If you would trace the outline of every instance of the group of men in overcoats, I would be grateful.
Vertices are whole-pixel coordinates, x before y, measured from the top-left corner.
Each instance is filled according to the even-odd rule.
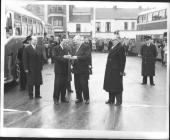
[[[58,42],[54,48],[54,57],[53,55],[54,63],[54,74],[55,72],[54,87],[53,98],[55,104],[59,104],[60,101],[66,103],[70,102],[66,98],[66,89],[67,89],[69,73],[72,72],[74,73],[74,82],[76,93],[76,99],[75,103],[81,103],[84,99],[86,104],[89,104],[89,88],[88,84],[89,76],[90,72],[89,71],[92,66],[91,55],[91,49],[87,38],[83,39],[79,38],[74,40],[77,47],[75,51],[73,56],[70,55],[69,50],[63,48],[63,44]],[[118,106],[122,104],[123,81],[123,77],[125,74],[125,69],[126,59],[125,48],[123,47],[123,43],[120,38],[118,38],[112,42],[112,46],[110,46],[107,61],[105,72],[104,82],[103,89],[109,93],[109,98],[106,104],[114,104],[118,105]],[[33,87],[35,87],[35,98],[41,98],[40,93],[40,86],[42,83],[42,61],[43,55],[42,50],[38,48],[37,43],[37,38],[33,36],[29,36],[26,40],[29,44],[23,50],[23,62],[24,68],[23,66],[24,71],[27,76],[28,91],[30,99],[33,99]],[[142,72],[143,80],[142,84],[147,84],[147,77],[150,76],[150,83],[153,87],[154,84],[153,77],[155,74],[155,63],[157,54],[156,47],[152,44],[150,35],[145,37],[146,43],[141,47],[142,65]]]
[[[80,37],[79,39],[75,40],[76,46],[77,44],[77,50],[75,50],[75,55],[73,56],[70,55],[68,50],[66,49],[64,49],[63,44],[62,42],[56,46],[55,45],[54,54],[55,70],[54,68],[55,74],[54,91],[53,96],[55,104],[59,104],[60,99],[61,97],[61,102],[66,102],[66,103],[70,102],[66,99],[65,94],[66,96],[66,89],[68,85],[68,80],[70,68],[72,67],[71,71],[74,73],[74,81],[76,93],[76,98],[78,99],[74,102],[77,103],[83,102],[83,100],[84,98],[86,104],[90,103],[89,102],[89,89],[88,85],[89,73],[89,67],[91,64],[91,53],[90,46],[86,39],[85,40],[83,43]]]

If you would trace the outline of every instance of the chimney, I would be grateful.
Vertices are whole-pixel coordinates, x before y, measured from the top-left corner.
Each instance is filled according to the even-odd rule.
[[[142,10],[142,6],[139,6],[139,10]]]
[[[117,8],[116,4],[115,6],[113,6],[114,9],[118,9]]]

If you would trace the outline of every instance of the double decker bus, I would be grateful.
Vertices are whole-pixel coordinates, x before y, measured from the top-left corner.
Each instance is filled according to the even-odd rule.
[[[159,44],[162,44],[163,40],[163,36],[166,32],[167,34],[167,8],[156,8],[158,9],[153,9],[142,12],[138,15],[137,24],[136,45],[136,49],[134,49],[135,53],[139,54],[140,53],[140,49],[142,45],[144,42],[144,37],[145,35],[149,35],[152,36],[153,40],[159,42]],[[161,50],[157,48],[158,52],[158,54],[157,58],[160,59],[161,59]]]
[[[23,45],[23,41],[28,35],[32,35],[37,36],[38,39],[43,38],[44,32],[44,24],[41,19],[37,17],[30,12],[23,8],[19,7],[6,6],[5,9],[5,18],[6,26],[5,28],[6,32],[6,36],[4,52],[4,84],[14,81],[18,81],[19,80],[20,72],[17,59],[18,49],[22,47]]]

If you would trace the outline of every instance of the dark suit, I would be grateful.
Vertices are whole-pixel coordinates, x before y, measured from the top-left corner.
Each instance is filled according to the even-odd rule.
[[[18,54],[17,57],[19,61],[20,75],[20,88],[21,90],[25,90],[26,88],[26,74],[24,70],[23,59],[23,51],[25,47],[23,44],[23,47],[18,50]]]
[[[41,74],[42,68],[42,60],[43,56],[41,50],[40,52],[37,46],[35,49],[31,46],[33,45],[31,45],[27,46],[24,50],[23,55],[24,69],[27,70],[28,70],[27,79],[29,94],[30,97],[33,96],[33,86],[35,86],[35,95],[36,97],[40,96],[40,86],[42,83],[42,72]]]
[[[115,101],[115,96],[120,104],[122,101],[123,82],[123,76],[119,73],[124,73],[125,63],[126,61],[125,50],[121,43],[120,42],[113,48],[111,48],[108,55],[106,67],[104,80],[104,84],[103,88],[108,92],[109,92],[109,100],[113,102]]]
[[[75,86],[76,92],[76,98],[81,101],[83,100],[82,95],[83,92],[84,100],[88,100],[89,98],[89,89],[88,85],[89,75],[89,67],[91,60],[90,62],[91,56],[91,51],[90,47],[88,43],[83,43],[80,47],[78,51],[77,50],[76,55],[78,59],[74,61],[73,67],[74,79]]]
[[[55,64],[54,70],[55,74],[54,91],[53,96],[54,100],[55,100],[59,101],[60,93],[61,95],[61,101],[65,101],[66,88],[67,84],[68,76],[68,60],[64,58],[63,57],[63,56],[68,54],[67,50],[62,49],[60,45],[58,45],[54,47],[54,58],[53,56]]]

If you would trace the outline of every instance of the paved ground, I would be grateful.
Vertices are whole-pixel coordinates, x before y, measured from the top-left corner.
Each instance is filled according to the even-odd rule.
[[[52,97],[53,93],[54,79],[53,65],[49,64],[44,66],[43,75],[43,83],[44,83],[41,87],[41,94],[43,98],[40,100],[29,100],[28,97],[27,92],[23,91],[19,91],[19,87],[17,86],[10,89],[5,92],[4,99],[4,109],[13,109],[18,111],[4,111],[4,127],[13,128],[19,127],[20,128],[48,128],[65,129],[88,130],[103,130],[126,131],[145,131],[150,132],[159,131],[163,132],[167,130],[168,119],[167,115],[169,105],[167,89],[167,73],[166,68],[161,66],[160,62],[156,62],[156,76],[154,77],[156,86],[144,85],[146,86],[140,84],[142,80],[141,73],[141,59],[138,57],[134,57],[128,56],[125,70],[127,74],[124,78],[124,82],[123,103],[122,107],[110,106],[105,104],[105,102],[108,98],[108,94],[103,90],[103,85],[104,73],[106,64],[107,54],[105,53],[93,53],[93,75],[90,76],[89,86],[90,92],[90,103],[91,104],[87,105],[83,103],[79,105],[75,104],[75,93],[67,94],[67,98],[71,101],[67,104],[62,103],[58,105],[54,105]],[[74,90],[73,81],[72,86]],[[29,111],[31,112],[24,112]]]

